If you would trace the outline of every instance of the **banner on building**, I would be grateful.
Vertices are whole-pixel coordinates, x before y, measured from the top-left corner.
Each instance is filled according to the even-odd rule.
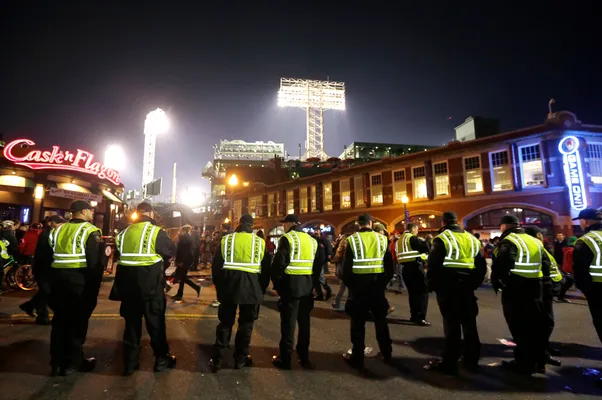
[[[94,201],[98,203],[102,203],[102,196],[97,194],[89,193],[85,193],[56,188],[50,188],[50,195],[52,196],[77,200]]]

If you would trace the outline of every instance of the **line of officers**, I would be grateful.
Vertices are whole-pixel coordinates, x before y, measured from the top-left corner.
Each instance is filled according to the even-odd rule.
[[[234,369],[251,366],[250,345],[253,327],[270,280],[280,297],[281,337],[278,354],[272,358],[273,365],[281,369],[291,369],[294,348],[301,367],[312,369],[315,365],[310,360],[310,315],[314,305],[312,275],[319,273],[324,261],[316,239],[302,231],[299,217],[290,213],[283,221],[285,232],[272,261],[266,251],[265,241],[253,233],[253,217],[247,214],[241,217],[236,232],[223,236],[212,266],[213,281],[220,304],[211,367],[214,373],[221,371],[238,311],[238,330],[235,337]],[[51,375],[67,375],[76,371],[91,371],[96,359],[84,357],[83,350],[89,319],[95,307],[106,257],[102,251],[100,230],[92,225],[93,207],[84,200],[72,203],[73,219],[52,231],[44,249],[47,253],[50,289],[50,306],[54,310],[51,339]],[[478,306],[474,291],[483,283],[486,265],[478,238],[461,229],[453,211],[442,215],[443,225],[426,256],[414,230],[407,230],[396,244],[397,261],[405,266],[428,261],[427,290],[435,292],[444,323],[445,347],[442,359],[429,365],[430,370],[456,375],[460,359],[465,370],[477,372],[480,353],[480,344],[476,321]],[[514,360],[503,364],[506,368],[520,374],[544,373],[546,363],[550,362],[549,339],[553,329],[552,290],[563,278],[553,258],[545,249],[538,232],[525,233],[516,217],[507,215],[501,219],[502,240],[496,251],[491,273],[494,289],[501,292],[504,315],[516,344]],[[119,258],[115,279],[109,298],[121,302],[120,315],[126,320],[123,336],[124,358],[124,376],[132,375],[139,367],[140,343],[143,316],[155,358],[155,372],[175,367],[176,358],[170,354],[166,334],[165,313],[166,309],[164,265],[175,253],[175,246],[165,231],[158,227],[151,204],[141,203],[137,208],[138,220],[116,236],[116,253]],[[392,343],[387,322],[386,286],[394,274],[394,262],[387,237],[372,230],[372,219],[368,213],[358,216],[359,231],[349,236],[343,263],[343,281],[350,291],[345,309],[351,320],[352,351],[342,356],[351,367],[362,368],[364,364],[365,324],[369,318],[373,320],[382,359],[386,364],[392,361]],[[597,333],[602,336],[602,228],[599,214],[589,209],[581,212],[578,218],[587,233],[577,241],[574,254],[574,270],[577,287],[587,296]],[[294,336],[298,326],[296,347]]]

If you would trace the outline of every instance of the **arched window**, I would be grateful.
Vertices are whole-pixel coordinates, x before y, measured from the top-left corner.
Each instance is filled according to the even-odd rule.
[[[438,231],[442,227],[441,220],[441,216],[436,215],[432,214],[428,215],[429,214],[421,214],[417,215],[410,215],[409,222],[418,226],[421,232],[426,232],[433,233]]]
[[[519,219],[521,226],[536,226],[542,229],[544,236],[549,237],[553,236],[553,231],[554,225],[552,216],[541,212],[525,208],[516,208],[503,208],[487,211],[464,221],[465,229],[472,231],[492,231],[501,234],[499,231],[501,218],[506,215],[514,215]]]

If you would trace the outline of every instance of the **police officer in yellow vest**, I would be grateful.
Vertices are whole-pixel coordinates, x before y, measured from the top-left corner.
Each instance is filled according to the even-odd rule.
[[[454,376],[457,372],[458,362],[462,353],[462,333],[464,337],[462,363],[465,369],[471,372],[477,372],[480,355],[480,343],[476,319],[478,312],[477,299],[473,293],[483,282],[486,272],[486,262],[481,252],[481,242],[474,236],[460,227],[455,213],[449,211],[442,214],[443,227],[439,230],[439,234],[433,239],[431,252],[428,257],[428,270],[427,274],[429,290],[436,292],[437,300],[443,319],[445,338],[445,348],[441,361],[432,363],[426,368]]]
[[[411,315],[410,320],[416,324],[422,326],[429,326],[430,324],[426,319],[429,295],[427,287],[424,266],[424,262],[429,251],[429,245],[425,240],[417,236],[418,232],[418,226],[414,224],[408,224],[405,232],[396,243],[397,262],[402,265],[402,276],[408,291],[408,297]]]
[[[290,369],[293,349],[295,328],[298,323],[299,329],[296,350],[301,365],[305,368],[312,368],[313,366],[309,359],[310,331],[310,315],[314,305],[312,276],[319,276],[324,263],[323,252],[318,251],[318,242],[308,234],[302,231],[299,216],[289,213],[282,222],[284,226],[286,233],[279,241],[278,247],[272,263],[272,279],[275,289],[281,297],[279,303],[281,326],[281,338],[279,346],[279,355],[274,356],[272,361],[275,366],[281,369]]]
[[[136,207],[138,217],[136,221],[116,236],[116,255],[119,259],[113,287],[109,299],[116,301],[121,301],[120,314],[125,320],[125,327],[123,335],[124,353],[124,376],[129,376],[139,369],[140,342],[142,331],[142,316],[144,319],[155,358],[154,371],[159,372],[175,367],[176,358],[170,354],[166,336],[165,314],[166,310],[164,267],[171,257],[175,255],[176,247],[166,232],[158,226],[153,217],[153,208],[149,203],[143,202]]]
[[[516,345],[514,349],[515,360],[508,362],[504,361],[502,365],[510,371],[523,375],[530,375],[541,371],[541,366],[546,360],[546,348],[548,332],[548,320],[543,303],[543,289],[542,278],[549,278],[550,272],[550,261],[543,248],[543,243],[524,232],[517,217],[513,215],[507,215],[501,218],[501,226],[502,234],[498,248],[494,252],[492,268],[492,284],[495,291],[502,290],[502,304],[505,318]]]
[[[545,372],[545,364],[556,366],[562,365],[559,360],[552,358],[552,355],[559,355],[559,351],[551,348],[549,340],[554,329],[555,323],[555,318],[553,309],[554,297],[558,295],[563,286],[563,277],[559,267],[555,258],[546,249],[544,245],[543,250],[550,261],[550,266],[549,277],[542,278],[542,298],[547,321],[547,327],[546,358],[545,363],[540,363],[538,370]],[[525,233],[541,241],[543,245],[544,237],[540,228],[534,226],[525,228]]]
[[[252,232],[254,220],[250,214],[244,214],[240,219],[235,232],[222,237],[221,244],[214,257],[212,265],[212,272],[213,282],[216,287],[217,298],[220,303],[218,313],[219,323],[216,329],[216,336],[211,363],[212,370],[215,374],[222,368],[222,360],[230,344],[230,340],[237,310],[239,311],[238,328],[235,340],[234,361],[234,369],[240,369],[252,365],[252,360],[249,354],[249,349],[254,323],[258,316],[260,305],[269,282],[270,257],[266,250],[265,241]]]
[[[393,276],[394,272],[394,265],[391,253],[388,247],[387,237],[372,231],[372,217],[368,214],[363,214],[358,217],[359,230],[347,238],[347,246],[343,262],[343,281],[349,289],[349,298],[346,304],[346,310],[351,319],[351,329],[352,353],[343,355],[346,362],[354,368],[362,368],[364,360],[365,340],[365,324],[370,313],[373,319],[381,355],[384,362],[390,362],[392,354],[392,343],[386,318],[387,314],[387,301],[385,295],[386,286]]]
[[[89,222],[94,218],[93,208],[87,201],[77,200],[71,204],[72,217],[70,221],[51,231],[48,242],[41,244],[41,259],[47,262],[41,269],[49,271],[50,294],[49,299],[50,308],[54,311],[50,343],[52,375],[68,375],[76,371],[89,372],[95,367],[96,362],[95,358],[84,358],[83,350],[88,328],[88,323],[96,304],[103,273],[107,261],[101,244],[102,238],[101,231]]]
[[[600,213],[593,209],[586,209],[581,211],[576,219],[578,219],[582,229],[585,234],[579,238],[575,244],[573,256],[573,270],[576,287],[581,290],[587,299],[594,326],[601,342],[602,340],[602,226]]]

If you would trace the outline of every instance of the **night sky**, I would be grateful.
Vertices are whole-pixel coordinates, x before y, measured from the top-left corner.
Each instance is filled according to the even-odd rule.
[[[127,150],[129,167],[120,173],[127,188],[139,187],[142,173],[143,124],[146,113],[160,106],[169,113],[173,127],[167,136],[158,139],[156,177],[164,177],[164,195],[171,195],[171,164],[177,160],[179,191],[186,186],[209,187],[200,177],[202,166],[212,158],[212,145],[223,139],[283,141],[291,155],[297,155],[297,144],[305,142],[305,114],[303,110],[277,108],[276,103],[280,77],[344,81],[347,88],[347,111],[326,113],[326,152],[337,157],[351,141],[365,141],[440,145],[453,138],[453,127],[472,114],[501,118],[503,131],[542,123],[546,115],[548,99],[556,97],[556,109],[571,109],[585,123],[602,124],[602,89],[599,22],[593,10],[554,6],[555,2],[523,1],[538,4],[532,8],[461,8],[456,1],[452,9],[435,2],[421,9],[399,5],[410,2],[352,1],[160,1],[48,1],[0,1],[0,129],[7,141],[25,135],[44,147],[52,144],[91,150],[101,156],[107,144],[118,143]]]

